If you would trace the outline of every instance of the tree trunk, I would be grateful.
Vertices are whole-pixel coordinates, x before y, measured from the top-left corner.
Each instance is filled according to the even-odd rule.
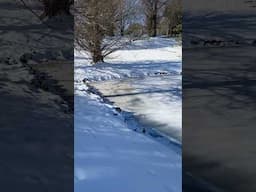
[[[171,37],[172,33],[172,28],[171,24],[168,24],[167,35],[169,37]]]
[[[151,36],[154,37],[158,36],[157,35],[157,16],[155,12],[152,18],[152,31],[151,29],[152,33]]]
[[[123,38],[124,34],[124,28],[122,26],[120,30],[120,34]]]
[[[93,54],[93,58],[92,56],[93,62],[93,63],[104,62],[103,56],[102,55],[100,51],[94,51]]]
[[[107,35],[112,36],[116,35],[115,34],[115,27],[113,23],[111,23],[107,32]]]
[[[93,63],[104,62],[104,58],[102,54],[101,45],[101,41],[98,39],[95,40],[95,45],[93,50],[92,51],[92,55]]]
[[[153,37],[157,36],[157,23],[158,9],[158,1],[155,1],[154,4],[153,14],[152,21],[152,28],[153,26],[152,33],[152,37]]]
[[[123,19],[121,19],[120,24],[120,35],[123,36],[124,36],[125,27]]]
[[[157,24],[158,18],[158,12],[157,1],[153,6],[151,11],[149,15],[147,17],[147,26],[148,34],[150,37],[154,37],[157,36],[157,26],[158,22]]]
[[[151,16],[152,17],[148,17],[147,20],[147,32],[150,37],[153,35],[153,17]]]

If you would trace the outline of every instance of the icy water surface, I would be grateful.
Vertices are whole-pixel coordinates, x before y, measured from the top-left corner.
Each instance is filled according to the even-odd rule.
[[[115,103],[115,105],[126,111],[131,112],[136,116],[142,125],[148,128],[152,128],[157,130],[169,137],[178,141],[181,142],[181,129],[182,125],[181,118],[182,113],[181,80],[182,80],[180,75],[173,76],[152,77],[142,78],[131,78],[123,80],[115,80],[93,83],[91,84],[97,89],[106,97],[111,101]]]

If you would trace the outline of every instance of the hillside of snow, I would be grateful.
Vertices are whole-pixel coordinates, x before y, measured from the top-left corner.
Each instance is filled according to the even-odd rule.
[[[181,68],[181,47],[174,41],[170,39],[155,38],[155,39],[136,41],[130,46],[116,52],[111,55],[106,59],[106,63],[102,63],[94,65],[90,63],[89,55],[84,52],[75,51],[75,191],[78,192],[88,191],[93,192],[101,191],[118,192],[140,192],[144,191],[151,192],[164,192],[169,191],[180,192],[182,185],[181,156],[179,150],[164,144],[144,134],[133,131],[130,126],[121,113],[117,112],[112,105],[104,103],[102,98],[88,91],[88,87],[83,82],[84,78],[89,81],[130,78],[141,76],[180,74]]]

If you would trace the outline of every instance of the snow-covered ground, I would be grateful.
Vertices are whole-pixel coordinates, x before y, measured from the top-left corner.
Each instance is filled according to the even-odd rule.
[[[98,101],[98,99],[91,97],[82,91],[77,91],[75,98],[75,192],[87,191],[94,192],[102,191],[121,192],[139,192],[143,191],[152,192],[160,191],[159,192],[170,191],[181,192],[181,155],[164,145],[142,134],[130,130],[125,122],[123,117],[117,114],[112,107]]]
[[[160,38],[151,38],[147,40],[140,40],[134,41],[131,45],[127,46],[121,50],[117,51],[110,55],[105,59],[105,63],[100,63],[96,65],[91,65],[88,54],[82,51],[75,51],[75,68],[75,80],[79,81],[82,79],[86,79],[90,81],[105,80],[116,79],[130,77],[135,77],[156,76],[160,74],[181,74],[181,63],[182,51],[181,47],[174,39]]]
[[[179,74],[181,70],[181,47],[173,40],[158,38],[154,38],[148,40],[136,41],[128,47],[116,52],[106,59],[106,63],[91,65],[89,57],[86,53],[75,51],[75,62],[75,192],[87,191],[94,192],[98,191],[123,192],[140,192],[144,191],[151,192],[162,192],[169,191],[180,192],[182,188],[181,154],[172,148],[161,143],[143,134],[132,131],[122,115],[115,110],[114,107],[103,102],[102,98],[94,94],[87,92],[88,88],[83,82],[84,78],[90,81],[147,76],[165,74]]]

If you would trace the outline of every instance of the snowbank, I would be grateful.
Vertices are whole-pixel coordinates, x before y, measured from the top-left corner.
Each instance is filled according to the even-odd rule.
[[[98,191],[125,192],[139,192],[146,191],[148,192],[181,191],[181,155],[164,145],[142,134],[137,133],[129,129],[122,116],[117,113],[114,108],[101,102],[99,97],[94,95],[90,95],[84,91],[88,88],[80,83],[79,89],[76,90],[75,103],[75,192],[89,191],[94,192]]]

